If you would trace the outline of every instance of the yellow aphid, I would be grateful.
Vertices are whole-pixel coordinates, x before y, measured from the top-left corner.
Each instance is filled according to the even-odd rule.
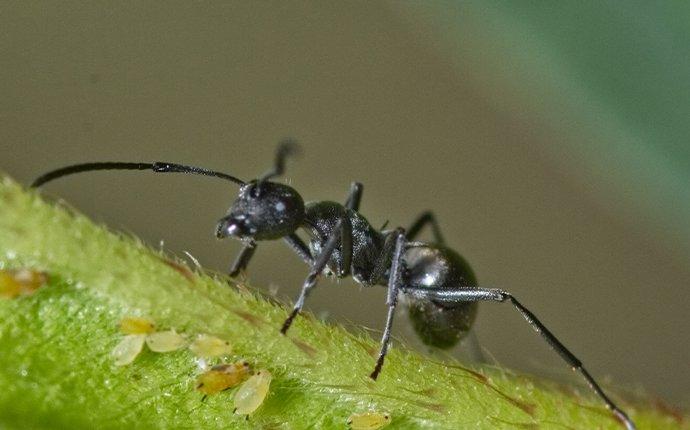
[[[151,320],[147,318],[139,317],[124,317],[120,322],[120,331],[125,334],[149,334],[155,332],[155,323]]]
[[[28,292],[33,292],[42,286],[47,282],[47,274],[44,272],[28,269],[18,269],[13,271],[15,280],[20,283],[25,291],[25,295]]]
[[[230,354],[232,351],[231,345],[228,341],[206,334],[200,334],[191,344],[189,348],[197,357],[204,358],[210,358]]]
[[[45,273],[29,269],[18,269],[16,270],[0,270],[0,297],[10,298],[14,298],[20,295],[31,295],[38,289],[44,285],[47,281],[47,277]]]
[[[21,284],[15,280],[14,276],[8,272],[3,270],[4,271],[0,271],[0,297],[13,298],[21,294]]]
[[[151,351],[160,353],[174,351],[184,347],[186,343],[186,339],[174,330],[168,330],[170,331],[155,332],[146,336],[146,343]]]
[[[111,354],[115,361],[115,365],[120,366],[124,366],[132,363],[142,350],[145,341],[146,335],[142,334],[132,334],[124,336],[120,343],[112,350]]]
[[[239,388],[234,397],[235,409],[235,413],[242,415],[247,415],[252,413],[260,407],[269,392],[269,388],[272,377],[271,373],[266,370],[261,370],[251,377]]]
[[[353,430],[377,430],[386,426],[391,422],[391,418],[390,414],[383,412],[368,411],[360,414],[352,414],[347,421],[348,426]]]
[[[207,395],[215,394],[219,392],[238,385],[247,379],[250,371],[249,363],[245,361],[240,361],[230,364],[224,364],[215,366],[200,375],[197,379],[196,389],[201,392]]]

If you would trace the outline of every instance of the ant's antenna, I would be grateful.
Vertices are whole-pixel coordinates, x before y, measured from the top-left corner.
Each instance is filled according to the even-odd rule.
[[[165,162],[144,163],[128,162],[94,162],[92,163],[85,163],[68,166],[45,173],[35,180],[30,186],[34,188],[56,179],[70,175],[83,172],[103,170],[151,170],[157,173],[178,173],[193,174],[214,177],[227,180],[243,186],[245,182],[231,175],[198,167]]]
[[[273,168],[262,175],[258,180],[259,183],[269,180],[271,178],[279,176],[283,174],[285,170],[285,161],[287,157],[295,155],[299,153],[299,146],[295,140],[289,138],[281,141],[276,152],[276,156]]]
[[[295,140],[290,138],[286,138],[280,142],[276,152],[276,156],[273,168],[266,172],[256,181],[257,183],[256,188],[252,191],[255,196],[260,196],[263,182],[267,181],[274,177],[281,176],[285,170],[285,161],[288,157],[299,153],[299,146]]]

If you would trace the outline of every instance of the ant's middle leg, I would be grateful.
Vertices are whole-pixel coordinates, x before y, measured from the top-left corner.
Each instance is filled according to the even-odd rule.
[[[357,212],[359,209],[363,191],[363,185],[358,182],[352,182],[351,184],[349,193],[346,201],[344,205],[347,208]]]
[[[435,243],[443,246],[445,242],[441,233],[440,227],[433,212],[429,211],[426,211],[421,214],[418,217],[411,225],[407,231],[406,237],[409,241],[413,241],[425,225],[430,224],[434,238]]]
[[[318,276],[322,273],[337,246],[341,243],[341,260],[339,276],[344,276],[349,272],[352,253],[352,232],[350,220],[345,213],[336,225],[317,258],[313,262],[310,272],[304,282],[299,296],[295,303],[293,310],[285,321],[281,329],[281,333],[285,334],[291,325],[293,320],[302,309],[306,299],[311,290],[316,286]]]
[[[283,238],[285,243],[306,263],[310,266],[314,264],[314,260],[311,255],[308,247],[300,237],[297,234],[293,233]]]

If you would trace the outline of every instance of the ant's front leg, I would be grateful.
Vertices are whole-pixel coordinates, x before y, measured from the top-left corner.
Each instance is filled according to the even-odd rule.
[[[235,260],[229,272],[229,277],[236,277],[241,272],[245,270],[254,254],[258,245],[256,242],[252,241],[252,242],[245,244]],[[313,264],[313,260],[306,245],[296,234],[292,233],[284,238],[284,240],[299,257],[303,259],[306,263],[311,265]]]
[[[395,246],[391,263],[388,284],[388,291],[386,303],[388,307],[388,313],[386,323],[382,337],[379,355],[374,369],[370,376],[372,379],[376,380],[380,372],[390,345],[390,337],[392,329],[393,320],[398,299],[398,293],[400,290],[402,282],[402,275],[403,263],[402,258],[404,253],[406,238],[403,229],[398,229],[392,234],[395,239]],[[386,253],[380,258],[385,259]]]
[[[304,282],[299,296],[295,303],[293,310],[285,321],[281,329],[281,333],[285,335],[295,317],[302,309],[306,299],[311,290],[316,286],[318,276],[323,271],[337,246],[342,243],[341,252],[340,271],[339,276],[344,276],[349,273],[352,254],[352,233],[350,220],[345,213],[339,220],[322,249],[319,255],[315,260],[307,277]]]
[[[242,271],[244,271],[256,250],[257,244],[253,242],[246,243],[236,258],[229,272],[229,276],[234,278]]]

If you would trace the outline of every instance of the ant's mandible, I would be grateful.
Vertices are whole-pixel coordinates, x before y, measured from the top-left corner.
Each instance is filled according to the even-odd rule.
[[[350,275],[362,286],[386,285],[388,313],[381,341],[380,351],[371,378],[377,379],[389,347],[393,320],[400,293],[408,297],[410,318],[423,343],[440,348],[450,348],[468,333],[475,318],[478,301],[509,302],[558,354],[565,362],[582,375],[592,389],[629,430],[636,427],[622,410],[615,405],[581,363],[540,321],[511,294],[499,289],[479,288],[472,270],[462,257],[446,246],[433,213],[425,212],[407,229],[375,229],[358,211],[363,189],[360,183],[352,183],[349,194],[344,204],[328,201],[305,203],[299,193],[291,187],[270,180],[283,174],[286,158],[296,151],[296,144],[291,140],[283,140],[278,147],[273,168],[257,179],[246,182],[228,174],[202,168],[165,162],[144,163],[130,162],[101,162],[77,164],[51,171],[34,180],[32,187],[37,187],[60,177],[94,170],[151,170],[158,173],[181,173],[203,175],[227,180],[240,185],[239,194],[227,213],[216,225],[217,238],[234,237],[242,241],[243,247],[232,266],[229,275],[234,276],[246,268],[257,247],[257,241],[282,239],[311,267],[293,309],[282,326],[281,333],[285,334],[303,307],[307,297],[316,285],[319,274],[331,275],[341,278]],[[431,225],[435,242],[414,241],[418,234],[425,225]],[[308,245],[295,233],[301,227],[309,236]]]

